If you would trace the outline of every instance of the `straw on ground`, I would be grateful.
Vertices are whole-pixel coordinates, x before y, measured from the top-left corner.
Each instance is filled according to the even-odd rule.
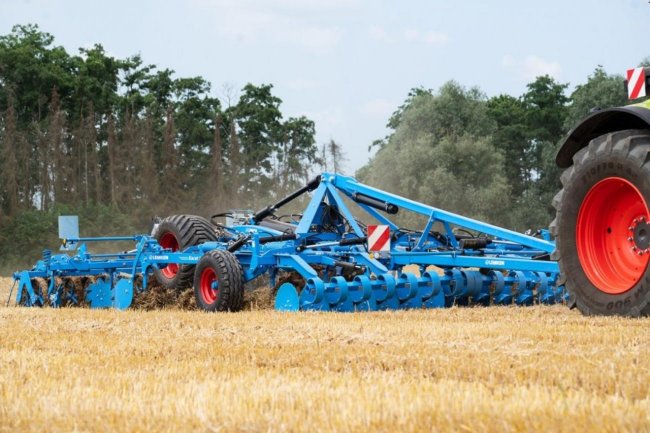
[[[649,319],[587,318],[563,306],[522,308],[500,307],[350,314],[316,313],[284,314],[268,310],[221,314],[173,310],[119,312],[110,310],[0,308],[0,431],[243,431],[249,432],[284,431],[490,431],[650,431],[650,350]]]

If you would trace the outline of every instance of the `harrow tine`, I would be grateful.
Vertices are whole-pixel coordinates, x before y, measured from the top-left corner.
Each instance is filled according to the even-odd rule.
[[[9,293],[5,306],[8,307],[12,296],[13,296],[13,292],[18,282],[17,280],[14,280]]]

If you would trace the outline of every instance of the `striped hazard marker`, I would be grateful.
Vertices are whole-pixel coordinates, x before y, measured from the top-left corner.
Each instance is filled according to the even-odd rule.
[[[377,252],[378,251],[390,251],[390,231],[388,225],[367,225],[368,241],[368,247],[369,251]]]
[[[628,69],[627,72],[627,81],[628,99],[635,99],[647,96],[646,95],[646,91],[645,80],[646,82],[645,72],[643,66],[638,68]]]

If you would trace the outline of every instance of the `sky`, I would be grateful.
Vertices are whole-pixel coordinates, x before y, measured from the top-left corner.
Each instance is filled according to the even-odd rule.
[[[212,92],[224,102],[237,99],[239,90],[247,83],[273,83],[275,95],[283,99],[281,110],[286,117],[304,115],[315,121],[317,145],[333,139],[342,145],[347,159],[344,170],[351,175],[373,156],[368,145],[389,133],[385,126],[391,113],[403,102],[412,87],[437,88],[452,79],[467,87],[479,86],[488,97],[504,93],[519,96],[536,76],[548,74],[571,87],[583,83],[599,64],[609,73],[622,73],[650,55],[646,29],[650,16],[650,5],[647,0],[537,1],[505,0],[480,1],[404,0],[400,1],[362,0],[117,0],[105,1],[77,0],[0,0],[0,34],[8,34],[14,24],[35,23],[55,37],[55,42],[76,55],[78,48],[101,43],[109,54],[121,58],[140,53],[144,62],[175,70],[178,77],[202,76],[212,83]]]

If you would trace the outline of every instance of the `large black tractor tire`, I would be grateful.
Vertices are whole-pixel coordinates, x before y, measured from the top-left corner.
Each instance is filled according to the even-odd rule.
[[[559,262],[560,274],[559,283],[564,283],[569,295],[569,303],[587,315],[614,315],[635,316],[648,315],[650,311],[650,219],[647,205],[650,201],[650,130],[625,130],[607,134],[596,138],[574,155],[573,165],[566,169],[561,177],[563,189],[554,197],[553,204],[556,210],[556,218],[551,225],[551,232],[556,238],[556,250],[551,257]]]
[[[244,284],[243,271],[240,263],[232,253],[222,250],[214,250],[205,254],[197,264],[194,277],[194,286],[196,301],[199,308],[206,311],[238,311],[242,309],[243,304]]]
[[[162,247],[171,249],[174,251],[181,251],[191,246],[195,246],[208,241],[215,241],[217,237],[214,226],[206,219],[198,216],[190,215],[175,215],[163,219],[158,226],[154,235],[155,238]],[[155,277],[159,284],[165,287],[179,290],[187,288],[191,286],[194,275],[194,265],[188,265],[168,264],[167,266],[154,270]]]

